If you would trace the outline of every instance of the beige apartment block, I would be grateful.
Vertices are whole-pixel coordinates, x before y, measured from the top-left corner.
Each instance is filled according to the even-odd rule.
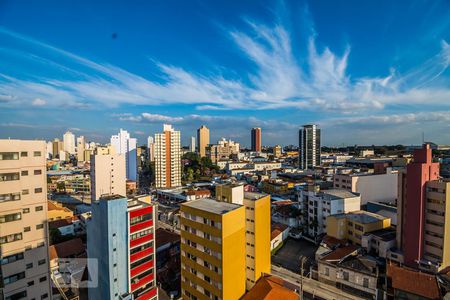
[[[47,215],[47,194],[46,171],[46,143],[42,141],[8,140],[0,140],[0,272],[2,279],[0,286],[0,295],[7,299],[51,299],[51,294],[49,272]]]
[[[208,128],[206,126],[202,125],[197,131],[197,136],[198,150],[200,157],[205,157],[206,155],[206,149],[210,143],[210,132]]]
[[[126,166],[125,155],[117,154],[112,154],[110,155],[95,155],[91,156],[91,201],[99,200],[101,196],[114,194],[126,197]]]
[[[164,124],[163,133],[159,133],[155,134],[155,143],[154,147],[155,151],[155,179],[157,188],[168,188],[181,186],[181,153],[180,132],[173,129],[171,125]]]

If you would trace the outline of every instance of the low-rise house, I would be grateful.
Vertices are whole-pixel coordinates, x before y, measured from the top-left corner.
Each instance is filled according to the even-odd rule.
[[[293,189],[294,185],[292,182],[288,182],[278,179],[270,179],[272,180],[267,180],[262,182],[261,190],[267,193],[272,194],[277,194],[282,195],[288,193]]]
[[[164,189],[158,189],[156,192],[156,196],[159,202],[170,205],[178,204],[183,202],[195,200],[202,198],[206,198],[211,196],[211,192],[207,189],[195,189],[183,187],[178,188]]]
[[[287,225],[279,223],[272,223],[271,226],[271,252],[275,249],[284,242],[284,241],[289,235],[289,228]]]
[[[327,235],[331,236],[338,239],[346,239],[355,244],[361,245],[363,235],[374,231],[390,227],[390,219],[383,216],[363,211],[356,211],[343,214],[332,215],[327,217]]]
[[[70,218],[73,216],[73,212],[69,209],[65,207],[62,206],[62,205],[55,201],[48,200],[48,209],[47,213],[48,221],[60,220],[61,219]]]
[[[434,300],[443,299],[435,275],[425,273],[392,264],[387,264],[387,272],[388,282],[390,282],[390,286],[388,286],[388,295],[396,299],[414,299],[412,300],[427,299]]]
[[[377,299],[382,293],[378,287],[378,283],[381,279],[380,274],[380,267],[375,258],[367,255],[359,255],[357,246],[351,245],[350,246],[339,248],[321,258],[318,262],[318,275],[319,281],[335,286],[340,289],[367,299]]]
[[[300,296],[298,293],[298,286],[285,281],[281,278],[271,275],[266,274],[260,277],[260,278],[255,284],[240,300],[280,300],[278,299],[287,300],[300,300]]]
[[[294,205],[286,205],[284,206],[274,207],[272,211],[272,215],[271,218],[273,222],[284,224],[292,228],[296,228],[300,227],[301,223],[300,220],[300,210]]]
[[[396,230],[391,228],[387,228],[385,229],[377,230],[363,235],[361,245],[367,252],[383,258],[388,258],[388,254],[390,250],[396,245]]]
[[[58,230],[62,236],[69,235],[75,235],[75,230],[74,225],[72,221],[72,218],[65,218],[67,219],[56,220],[48,223],[49,228],[50,232],[52,230]]]

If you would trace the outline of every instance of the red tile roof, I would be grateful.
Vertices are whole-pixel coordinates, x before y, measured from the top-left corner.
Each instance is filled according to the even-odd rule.
[[[327,247],[332,248],[337,247],[335,246],[345,245],[346,243],[346,241],[344,240],[338,239],[331,236],[326,235],[322,240],[322,244],[323,242]]]
[[[338,248],[329,254],[323,257],[322,260],[329,261],[339,261],[348,256],[354,253],[358,250],[358,247],[354,245],[349,245],[349,246]]]
[[[435,276],[398,266],[394,264],[388,264],[387,272],[387,276],[391,278],[392,282],[392,287],[399,290],[424,297],[428,299],[441,299],[440,294],[439,287]]]
[[[280,234],[285,231],[288,227],[287,225],[279,223],[272,223],[271,228],[271,240],[272,240],[278,236]]]
[[[242,300],[296,300],[300,299],[299,295],[292,290],[293,289],[288,288],[289,284],[282,279],[271,275],[264,275],[257,281],[253,288],[244,295],[241,299]]]
[[[68,226],[72,224],[72,218],[70,217],[68,218],[62,219],[49,222],[48,225],[49,225],[49,229],[56,229],[61,227]]]
[[[79,238],[75,238],[64,242],[49,246],[49,251],[50,259],[52,260],[58,258],[62,258],[77,257],[85,253],[85,247],[82,242],[83,241]]]

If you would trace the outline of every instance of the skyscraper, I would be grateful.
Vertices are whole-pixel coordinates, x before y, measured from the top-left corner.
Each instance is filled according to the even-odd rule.
[[[92,216],[87,225],[87,247],[89,260],[88,267],[90,277],[98,280],[98,286],[89,289],[89,299],[142,300],[154,300],[158,298],[156,285],[155,230],[154,224],[155,218],[155,206],[149,202],[149,196],[135,199],[128,199],[118,195],[111,195],[102,198],[98,201],[92,203]]]
[[[147,140],[148,154],[148,158],[150,162],[153,162],[154,160],[154,138],[151,136],[149,136]]]
[[[75,136],[72,132],[68,131],[65,131],[67,132],[63,135],[64,149],[62,149],[70,154],[75,154]]]
[[[0,140],[0,273],[0,299],[51,299],[51,294],[49,272],[49,265],[47,225],[47,192],[46,169],[46,145],[43,141],[7,140]]]
[[[317,125],[304,125],[302,129],[299,130],[299,169],[311,169],[321,164],[321,131]]]
[[[425,240],[426,232],[438,231],[439,227],[443,232],[446,223],[445,218],[439,213],[443,209],[438,209],[439,203],[428,199],[436,198],[437,187],[436,192],[430,189],[430,195],[427,189],[427,183],[438,180],[439,176],[439,163],[432,163],[432,152],[429,145],[425,144],[422,149],[415,150],[413,156],[413,162],[407,165],[406,176],[406,184],[401,184],[407,188],[403,193],[404,197],[401,204],[401,216],[400,224],[402,232],[402,248],[404,256],[404,263],[409,266],[417,267],[419,262],[427,255],[436,256],[436,249],[431,251],[433,244],[436,244],[436,239],[443,239],[443,234],[439,238],[439,233],[434,237],[429,238]],[[442,201],[445,197],[439,197]],[[442,249],[437,249],[438,251],[442,252]],[[446,215],[444,205],[444,215]],[[429,208],[430,205],[435,207]],[[445,204],[445,199],[442,203]]]
[[[124,154],[97,154],[91,156],[91,167],[90,171],[91,181],[91,201],[97,200],[102,196],[115,194],[116,195],[126,196],[126,182],[125,167],[126,163]]]
[[[261,147],[262,140],[261,133],[261,128],[255,127],[257,128],[252,128],[251,133],[251,150],[256,152],[260,152],[262,148]]]
[[[53,159],[57,157],[55,156],[59,156],[60,151],[62,151],[64,147],[64,145],[62,141],[61,141],[57,138],[55,138],[52,143],[53,144],[53,148],[52,152],[53,156]]]
[[[155,159],[156,171],[155,175],[156,185],[157,188],[166,187],[174,187],[181,186],[181,154],[180,135],[180,131],[175,131],[171,125],[164,124],[163,129],[163,133],[159,133],[155,134]]]
[[[197,138],[198,152],[200,156],[201,157],[207,156],[206,155],[206,148],[210,143],[210,132],[208,128],[204,125],[202,125],[197,131]]]
[[[85,160],[84,152],[85,148],[85,137],[83,136],[79,136],[77,139],[77,158],[78,162],[84,162]]]
[[[111,138],[111,144],[115,149],[117,154],[124,154],[126,159],[126,176],[128,180],[138,181],[137,180],[137,141],[135,138],[131,138],[129,133],[125,130],[120,129],[118,135],[113,135]]]
[[[196,150],[196,142],[195,137],[192,136],[191,139],[191,141],[189,149],[190,152],[195,152]]]

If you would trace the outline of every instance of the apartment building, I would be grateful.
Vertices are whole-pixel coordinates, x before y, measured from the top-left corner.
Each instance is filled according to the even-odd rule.
[[[137,181],[138,177],[137,172],[137,138],[131,138],[130,134],[125,130],[120,129],[119,134],[111,136],[110,142],[112,147],[115,149],[116,153],[121,154],[125,156],[126,164],[126,178],[129,180]]]
[[[47,217],[47,193],[46,170],[46,141],[4,140],[0,140],[0,273],[0,298],[8,300],[19,299],[51,299],[49,267]]]
[[[164,124],[163,129],[163,133],[159,133],[155,134],[155,163],[156,171],[155,175],[156,185],[157,188],[168,188],[181,186],[181,155],[180,132],[173,129],[171,125]]]
[[[450,227],[450,218],[447,213],[450,212],[450,181],[435,180],[427,182],[426,189],[425,220],[425,227],[423,230],[423,255],[420,261],[422,269],[424,267],[433,271],[438,271],[450,265],[450,234],[448,230]]]
[[[390,227],[390,219],[386,217],[364,211],[355,211],[345,214],[331,215],[327,217],[327,235],[343,240],[348,240],[354,244],[362,246],[362,238],[364,234]]]
[[[205,157],[206,155],[206,149],[210,143],[210,130],[204,125],[202,125],[197,131],[197,146],[200,157]],[[195,150],[195,145],[194,148]]]
[[[321,131],[317,125],[304,125],[299,131],[299,168],[304,170],[305,169],[312,169],[317,166],[320,166],[321,162]]]
[[[238,299],[246,292],[246,229],[245,221],[246,211],[244,206],[231,203],[217,201],[210,199],[200,199],[181,204],[181,259],[182,271],[181,287],[183,299],[213,299],[217,300]]]
[[[262,148],[262,139],[261,128],[257,127],[259,128],[252,128],[251,133],[251,150],[255,152],[261,152]]]
[[[150,202],[150,196],[128,199],[119,195],[109,195],[92,204],[92,217],[87,223],[88,234],[87,247],[89,260],[88,267],[90,277],[94,282],[98,279],[98,285],[89,288],[89,299],[95,300],[100,299],[131,300],[158,300],[158,295],[156,283],[155,230],[154,226],[156,206]]]
[[[263,274],[270,274],[271,266],[271,253],[270,246],[271,240],[270,195],[252,192],[245,192],[243,202],[245,209],[246,249],[246,289],[249,291]]]
[[[64,133],[63,138],[63,142],[64,144],[63,149],[64,151],[69,153],[70,154],[75,154],[75,146],[76,148],[75,141],[75,136],[72,132],[68,131]]]
[[[305,190],[301,192],[301,195],[303,206],[307,211],[307,224],[309,224],[307,229],[310,236],[315,237],[327,231],[326,220],[328,216],[356,211],[360,210],[361,201],[359,193],[353,193],[346,190],[338,189],[333,189],[320,191],[312,189],[314,190]]]
[[[77,144],[76,148],[77,156],[77,160],[78,162],[82,162],[86,161],[85,158],[85,147],[86,143],[85,138],[84,136],[79,136],[77,139]]]
[[[215,193],[215,197],[217,200],[232,203],[243,205],[244,195],[244,186],[240,184],[223,184],[219,185],[216,185]]]
[[[388,167],[385,174],[364,173],[342,174],[338,174],[334,175],[333,186],[335,188],[345,189],[351,192],[359,193],[361,196],[361,205],[365,205],[369,202],[388,202],[395,203],[398,196],[398,171]]]
[[[91,200],[93,201],[97,200],[102,196],[115,194],[117,195],[126,196],[126,167],[125,169],[126,161],[125,156],[120,154],[110,154],[106,155],[95,155],[91,157],[91,167],[90,171],[91,189]]]
[[[221,160],[225,160],[229,159],[231,155],[235,155],[239,154],[240,148],[240,144],[231,140],[227,140],[223,138],[216,143],[218,144],[210,145],[208,148],[207,155],[211,160],[214,164]]]

